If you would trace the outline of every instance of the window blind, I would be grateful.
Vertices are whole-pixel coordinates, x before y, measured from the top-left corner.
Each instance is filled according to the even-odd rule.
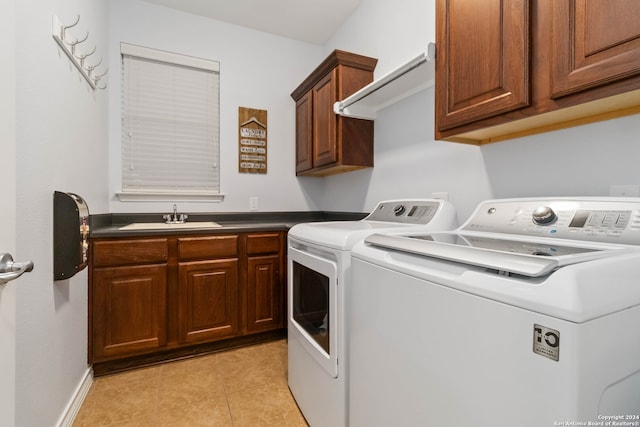
[[[122,180],[123,192],[184,193],[219,193],[219,74],[218,63],[172,53],[123,44],[122,49]]]

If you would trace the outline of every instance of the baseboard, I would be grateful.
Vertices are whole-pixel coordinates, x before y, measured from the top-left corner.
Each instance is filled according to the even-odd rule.
[[[64,411],[59,421],[56,425],[58,427],[71,427],[80,408],[93,382],[93,370],[89,367],[75,391],[70,401]]]

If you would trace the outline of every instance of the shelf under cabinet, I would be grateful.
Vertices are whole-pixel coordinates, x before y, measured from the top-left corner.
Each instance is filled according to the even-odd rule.
[[[334,104],[334,112],[342,116],[373,120],[376,116],[376,112],[420,91],[434,85],[435,79],[435,43],[429,43],[426,50],[410,60],[346,98]]]

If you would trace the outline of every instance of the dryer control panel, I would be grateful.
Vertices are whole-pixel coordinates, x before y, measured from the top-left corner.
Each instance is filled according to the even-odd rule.
[[[592,241],[640,245],[640,198],[528,198],[526,199],[515,199],[489,200],[480,204],[473,214],[461,228],[462,230],[501,233]]]
[[[437,200],[423,200],[418,199],[414,200],[393,200],[380,202],[376,207],[364,220],[371,221],[379,221],[408,224],[428,224],[434,217],[443,204],[448,202]]]

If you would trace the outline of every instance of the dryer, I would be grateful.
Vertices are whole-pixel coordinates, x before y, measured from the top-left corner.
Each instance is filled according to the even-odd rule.
[[[535,198],[484,201],[457,231],[445,233],[372,234],[352,249],[352,293],[348,308],[350,327],[350,426],[357,427],[404,425],[435,427],[449,425],[491,427],[532,427],[570,425],[640,425],[640,213],[640,199],[586,198]]]
[[[348,391],[348,350],[347,346],[348,326],[346,322],[345,306],[349,297],[351,252],[353,245],[372,233],[427,230],[451,230],[457,226],[457,213],[448,201],[431,199],[393,200],[380,202],[367,217],[359,221],[340,221],[297,224],[288,233],[288,383],[291,391],[305,418],[312,427],[343,427],[347,425]]]

